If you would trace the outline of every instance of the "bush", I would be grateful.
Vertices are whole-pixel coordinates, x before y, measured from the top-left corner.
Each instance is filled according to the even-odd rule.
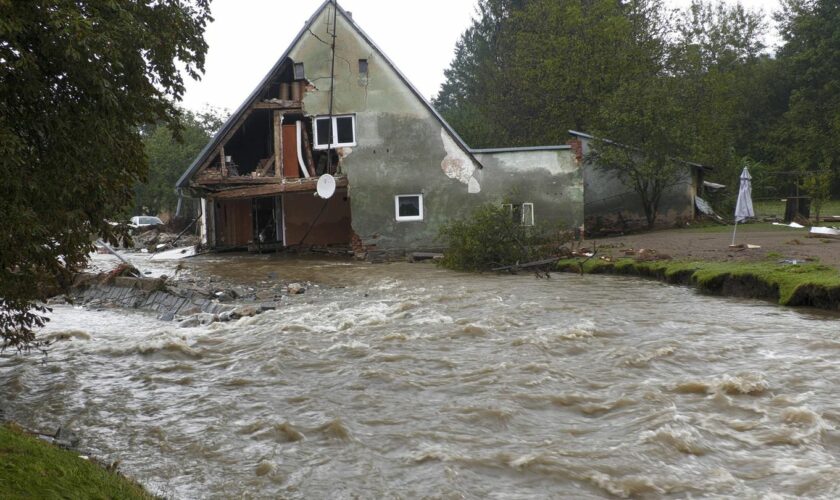
[[[557,233],[555,238],[546,228],[524,226],[511,214],[510,207],[499,204],[488,203],[476,209],[470,217],[464,220],[455,220],[442,227],[439,233],[439,239],[448,243],[448,248],[439,264],[449,269],[465,271],[484,271],[499,267],[534,261],[553,254],[559,240],[566,237],[564,233]]]

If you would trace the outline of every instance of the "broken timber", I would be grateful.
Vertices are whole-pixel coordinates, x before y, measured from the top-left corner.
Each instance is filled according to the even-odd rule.
[[[508,271],[514,273],[521,269],[525,269],[544,266],[547,265],[552,264],[560,260],[560,257],[554,257],[546,259],[520,264],[516,264],[509,266],[504,266],[491,269],[497,272],[504,271]]]

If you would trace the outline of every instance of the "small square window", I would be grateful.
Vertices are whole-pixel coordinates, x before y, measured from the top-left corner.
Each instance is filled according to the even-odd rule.
[[[294,79],[297,80],[301,80],[305,79],[304,63],[295,63],[294,66]]]
[[[422,194],[414,194],[412,195],[399,195],[395,196],[395,215],[397,221],[419,221],[423,220],[423,198]]]
[[[358,65],[359,73],[360,77],[367,77],[368,75],[368,60],[366,59],[359,59],[358,61]]]

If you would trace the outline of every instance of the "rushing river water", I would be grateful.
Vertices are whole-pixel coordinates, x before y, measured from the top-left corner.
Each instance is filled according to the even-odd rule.
[[[370,264],[257,257],[213,257],[189,261],[187,272],[210,273],[241,282],[270,281],[269,274],[322,284],[286,301],[280,309],[250,318],[198,328],[182,328],[136,311],[90,311],[60,305],[43,335],[61,339],[46,357],[4,355],[0,360],[0,402],[9,417],[36,429],[51,430],[61,425],[77,430],[81,447],[108,462],[121,459],[121,469],[157,493],[176,498],[278,497],[303,498],[594,498],[607,496],[760,497],[769,495],[835,498],[840,496],[840,368],[840,322],[837,317],[787,309],[761,302],[705,297],[689,289],[619,277],[556,274],[549,280],[523,276],[468,275],[440,270],[429,264]]]

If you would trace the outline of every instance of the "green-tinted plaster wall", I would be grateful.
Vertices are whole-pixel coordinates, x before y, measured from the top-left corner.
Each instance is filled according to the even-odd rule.
[[[437,118],[379,53],[352,26],[348,20],[338,13],[335,76],[334,114],[356,113],[356,147],[339,150],[341,169],[348,177],[353,229],[365,245],[375,245],[377,250],[401,250],[438,247],[442,244],[435,239],[440,225],[451,218],[467,214],[481,199],[480,195],[468,193],[469,177],[466,182],[448,176],[442,167],[442,162],[472,173],[479,167],[453,140]],[[305,94],[304,107],[308,115],[323,115],[329,113],[331,48],[307,32],[289,55],[296,62],[303,62],[307,78],[316,89]],[[399,194],[424,194],[424,221],[400,222],[395,221],[394,197]],[[327,7],[313,22],[311,31],[324,41],[330,40],[326,24],[332,20],[332,7]],[[359,75],[359,58],[368,60],[368,74],[366,78]]]
[[[476,154],[477,159],[484,165],[481,184],[483,192],[509,198],[512,203],[534,203],[535,223],[562,227],[568,229],[580,226],[583,222],[583,179],[581,170],[570,148],[532,151],[514,151]]]
[[[438,118],[383,57],[340,12],[338,13],[333,114],[356,114],[356,146],[339,150],[341,170],[348,175],[352,227],[364,244],[383,251],[397,251],[440,248],[444,243],[437,240],[439,227],[452,219],[468,216],[475,207],[488,201],[500,202],[509,195],[521,198],[521,202],[535,202],[535,216],[541,221],[562,221],[572,228],[582,222],[583,183],[580,170],[567,149],[525,154],[482,154],[487,167],[482,170],[481,166],[446,129]],[[328,6],[314,19],[311,29],[289,53],[294,62],[304,63],[306,77],[314,87],[304,95],[304,109],[309,116],[329,113],[331,51],[328,24],[332,22],[332,7]],[[394,198],[400,194],[423,194],[424,221],[396,222]],[[368,77],[359,75],[359,58],[368,61]]]
[[[596,232],[618,230],[627,230],[646,227],[647,223],[639,196],[630,185],[622,181],[613,173],[603,171],[589,161],[583,165],[585,226],[588,232]],[[695,188],[690,166],[686,166],[684,174],[679,182],[664,193],[659,205],[658,225],[670,225],[679,221],[692,220],[694,213],[694,198]],[[584,157],[591,152],[591,140],[580,137]]]

